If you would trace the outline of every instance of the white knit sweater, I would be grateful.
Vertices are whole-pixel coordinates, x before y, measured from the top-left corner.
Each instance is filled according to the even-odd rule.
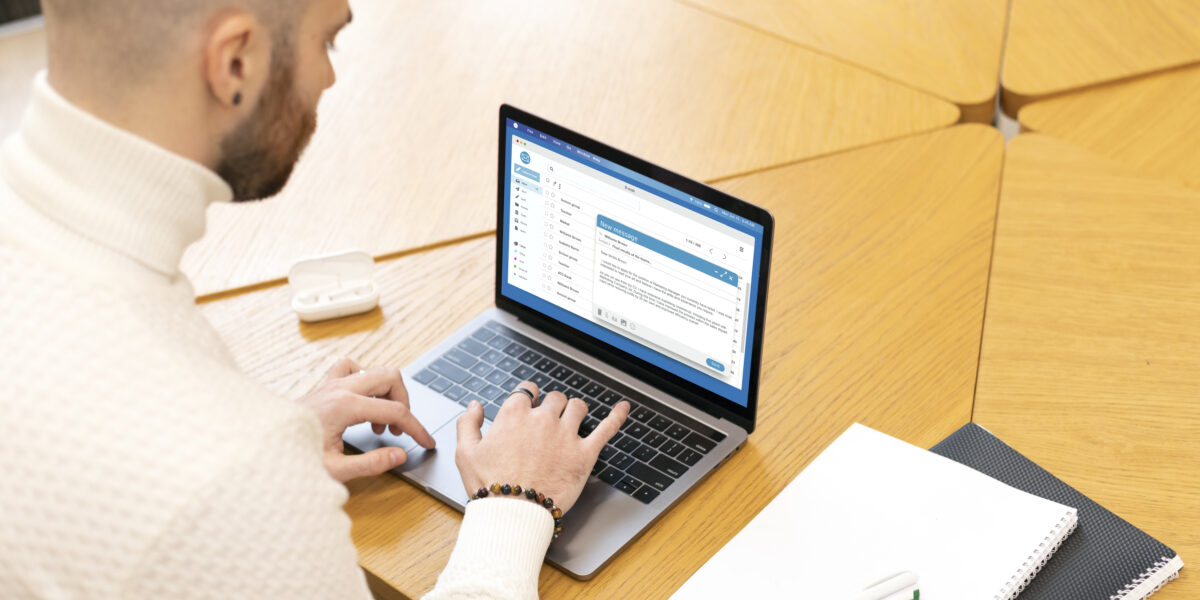
[[[319,422],[308,410],[270,393],[243,375],[194,303],[190,284],[177,268],[185,247],[203,235],[207,205],[230,198],[229,186],[209,170],[111,126],[73,106],[51,89],[42,73],[20,131],[5,142],[0,159],[0,598],[370,598],[349,536],[350,522],[341,509],[348,493],[322,469]],[[491,498],[469,505],[452,559],[428,598],[532,598],[553,525],[546,511],[528,502]]]

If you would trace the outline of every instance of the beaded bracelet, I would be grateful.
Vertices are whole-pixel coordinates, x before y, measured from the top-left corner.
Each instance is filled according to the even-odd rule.
[[[562,510],[549,498],[531,488],[523,488],[519,485],[493,483],[489,488],[479,488],[467,502],[484,498],[491,494],[500,495],[508,495],[516,497],[523,496],[547,509],[554,520],[554,528],[553,537],[558,538],[562,530]]]

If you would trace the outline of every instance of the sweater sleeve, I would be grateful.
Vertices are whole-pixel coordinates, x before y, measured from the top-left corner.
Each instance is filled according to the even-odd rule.
[[[423,600],[523,600],[536,599],[539,573],[553,534],[553,520],[547,510],[531,502],[507,498],[488,498],[468,503],[454,550],[434,589],[424,596]]]
[[[292,418],[272,432],[263,432],[251,442],[240,443],[210,481],[198,482],[195,492],[176,512],[173,520],[152,545],[126,581],[126,598],[307,598],[367,600],[371,598],[350,537],[350,520],[341,508],[348,496],[344,487],[329,477],[322,464],[318,425],[312,419]]]

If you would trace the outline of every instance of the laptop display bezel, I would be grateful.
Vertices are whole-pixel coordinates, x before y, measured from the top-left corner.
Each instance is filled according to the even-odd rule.
[[[774,226],[774,219],[768,211],[708,186],[638,158],[504,103],[499,110],[499,147],[497,197],[497,236],[495,270],[495,306],[515,315],[524,322],[629,374],[645,381],[717,417],[724,418],[750,432],[754,429],[757,410],[765,320]],[[506,224],[505,205],[507,164],[505,152],[509,134],[507,123],[509,119],[538,130],[703,201],[759,224],[763,227],[755,313],[746,406],[742,406],[698,384],[683,378],[502,295],[504,249],[500,243]]]

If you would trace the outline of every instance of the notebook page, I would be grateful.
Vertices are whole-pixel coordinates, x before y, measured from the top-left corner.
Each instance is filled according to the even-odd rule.
[[[855,423],[801,473],[768,506],[682,586],[673,598],[852,598],[875,581],[904,570],[918,574],[922,600],[993,600],[1018,573],[1029,570],[1027,563],[1056,531],[1061,538],[1064,522],[1074,523],[1074,509],[1014,489],[973,469]]]

